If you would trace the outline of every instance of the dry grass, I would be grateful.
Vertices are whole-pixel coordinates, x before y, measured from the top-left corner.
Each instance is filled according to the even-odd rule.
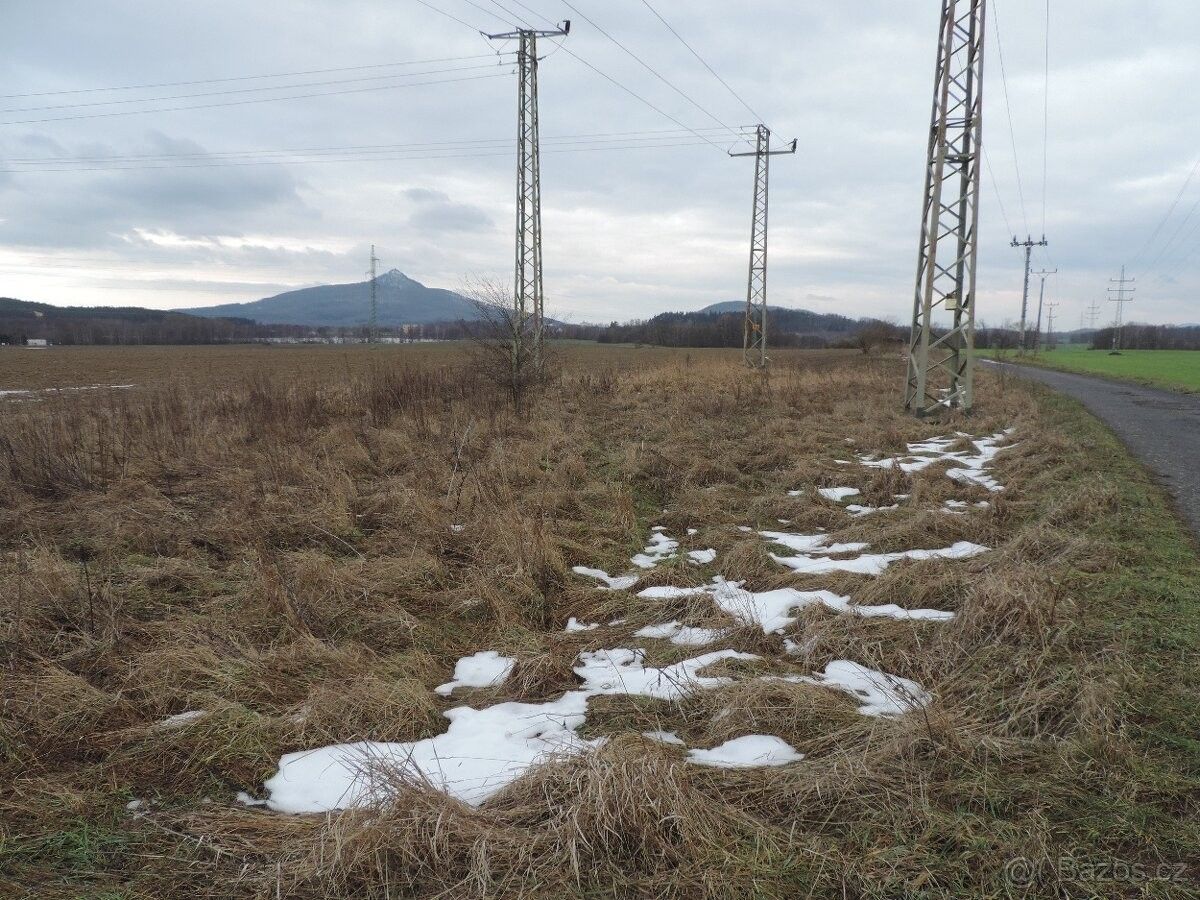
[[[837,354],[782,353],[766,390],[728,354],[588,350],[570,351],[529,417],[517,417],[449,351],[325,365],[311,375],[253,372],[266,351],[246,350],[242,375],[198,384],[169,380],[128,395],[58,397],[9,409],[0,444],[0,628],[6,667],[0,690],[0,892],[7,896],[206,897],[630,897],[957,896],[998,892],[1004,858],[1053,852],[1067,811],[1120,791],[1137,761],[1118,691],[1127,668],[1109,634],[1091,626],[1076,575],[1109,578],[1120,554],[1088,534],[1090,523],[1121,508],[1117,490],[1101,478],[1077,479],[1084,451],[1048,421],[1031,395],[981,376],[982,411],[941,425],[915,423],[895,408],[898,363]],[[751,679],[672,703],[625,697],[594,698],[585,734],[612,738],[599,752],[544,765],[477,810],[407,782],[385,808],[327,817],[288,817],[237,806],[233,793],[258,788],[284,752],[347,740],[412,740],[440,733],[449,705],[552,698],[577,683],[570,666],[580,650],[628,645],[630,629],[675,618],[696,625],[726,625],[705,598],[650,602],[599,590],[568,572],[576,564],[621,571],[658,523],[690,549],[716,548],[712,566],[668,565],[647,574],[643,584],[701,584],[717,573],[753,588],[829,588],[858,601],[955,610],[947,625],[855,618],[812,608],[788,631],[804,650],[785,657],[780,637],[741,627],[720,644],[765,657],[741,671],[807,673],[844,658],[920,681],[937,695],[931,708],[892,721],[860,717],[851,698],[809,686]],[[996,550],[967,562],[900,562],[881,576],[794,576],[770,560],[766,543],[736,527],[829,532],[891,551],[975,540]],[[913,475],[835,464],[855,452],[902,451],[905,442],[960,428],[981,435],[1014,424],[1023,443],[1000,459],[1001,497],[951,483],[941,465]],[[714,770],[687,765],[679,748],[646,741],[638,732],[672,728],[696,747],[752,733],[778,734],[807,756],[788,769]],[[488,647],[519,658],[506,684],[445,700],[432,693],[459,657]],[[901,509],[856,519],[814,494],[820,485],[855,485],[875,505],[912,493]],[[953,517],[938,510],[947,498],[995,500],[991,509]],[[693,657],[698,650],[649,641],[656,664]],[[626,617],[626,626],[563,634],[568,615],[597,623]],[[1135,853],[1127,829],[1107,834],[1112,852]],[[202,708],[205,717],[163,729],[165,716]]]

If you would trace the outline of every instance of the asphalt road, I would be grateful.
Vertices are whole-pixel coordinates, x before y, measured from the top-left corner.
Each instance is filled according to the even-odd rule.
[[[1196,535],[1200,538],[1200,394],[1184,394],[1094,377],[1010,364],[991,363],[992,366],[1002,366],[1017,376],[1043,383],[1082,402],[1091,412],[1107,424],[1132,453],[1156,475],[1165,488],[1175,499],[1182,514]]]

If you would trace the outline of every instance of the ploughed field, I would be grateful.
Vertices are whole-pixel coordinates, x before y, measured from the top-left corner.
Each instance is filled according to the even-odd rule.
[[[1027,387],[980,373],[978,412],[922,424],[899,411],[902,361],[840,352],[778,352],[769,378],[744,370],[736,352],[564,346],[519,415],[456,344],[370,348],[70,348],[0,352],[0,414],[0,627],[6,668],[0,695],[0,894],[125,897],[646,896],[957,895],[1004,890],[1011,858],[1045,859],[1087,834],[1114,853],[1143,854],[1150,821],[1158,862],[1176,866],[1195,831],[1181,814],[1195,788],[1127,734],[1142,647],[1119,646],[1104,592],[1144,559],[1122,556],[1096,522],[1124,515],[1122,496],[1138,476],[1102,466],[1079,413],[1053,410]]]

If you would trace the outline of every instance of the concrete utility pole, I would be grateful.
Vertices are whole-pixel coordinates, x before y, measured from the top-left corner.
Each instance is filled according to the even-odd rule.
[[[1023,296],[1020,321],[1019,342],[1019,349],[1023,352],[1028,349],[1026,337],[1029,288],[1031,272],[1031,255],[1033,246],[1048,246],[1044,234],[1040,242],[1035,242],[1029,237],[1022,243],[1015,235],[1011,243],[1011,247],[1025,247],[1025,267]]]
[[[974,325],[981,140],[985,0],[942,0],[934,89],[905,394],[905,409],[920,417],[951,406],[969,411],[973,402]],[[951,324],[935,326],[934,317],[941,312],[950,316]]]
[[[795,154],[798,140],[794,139],[787,149],[770,150],[771,133],[766,125],[758,124],[755,129],[755,151],[728,153],[732,157],[754,156],[756,160],[752,210],[752,224],[748,281],[744,331],[744,360],[751,368],[764,368],[768,365],[767,348],[767,258],[769,157],[774,155]]]
[[[521,29],[511,32],[486,35],[491,40],[518,40],[517,64],[518,72],[516,244],[515,248],[514,333],[516,337],[514,348],[514,366],[523,351],[520,342],[524,340],[527,321],[534,368],[540,372],[543,362],[544,314],[542,237],[541,227],[539,137],[537,72],[538,68],[537,38],[563,36],[569,34],[570,22],[566,20],[558,30]]]
[[[1059,302],[1051,302],[1046,304],[1048,311],[1047,344],[1052,350],[1056,345],[1054,335],[1054,320],[1056,315],[1054,311],[1060,304]]]
[[[1126,288],[1126,285],[1134,283],[1136,279],[1125,277],[1125,267],[1122,266],[1120,279],[1110,279],[1110,283],[1118,284],[1118,288],[1108,288],[1109,300],[1117,304],[1115,317],[1111,355],[1120,353],[1123,322],[1123,304],[1132,301],[1132,294],[1137,288]]]
[[[367,338],[368,343],[376,343],[378,339],[378,309],[376,275],[378,259],[375,252],[375,245],[371,245],[370,262],[370,299],[369,318]]]
[[[1042,314],[1044,298],[1044,293],[1046,278],[1058,272],[1057,268],[1053,270],[1041,270],[1033,274],[1039,276],[1040,280],[1039,300],[1037,318],[1037,325],[1034,343],[1034,348],[1035,352],[1039,349],[1041,337]]]

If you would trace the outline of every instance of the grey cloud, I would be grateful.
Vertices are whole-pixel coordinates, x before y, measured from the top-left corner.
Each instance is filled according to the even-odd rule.
[[[48,123],[31,130],[0,128],[0,157],[168,153],[486,140],[508,149],[443,158],[258,166],[19,176],[0,181],[0,245],[38,255],[103,249],[127,269],[182,260],[220,270],[196,274],[195,302],[208,298],[201,282],[230,277],[253,285],[361,278],[368,245],[384,239],[380,254],[419,280],[453,288],[465,273],[507,274],[511,267],[515,83],[505,78],[222,108]],[[765,117],[781,140],[799,137],[799,153],[771,161],[772,299],[854,313],[907,317],[911,299],[939,4],[865,0],[854,6],[761,0],[748,12],[715,0],[661,9],[718,72]],[[1145,271],[1135,313],[1147,319],[1199,319],[1200,249],[1187,227],[1155,270],[1149,263],[1200,192],[1197,178],[1150,253],[1131,260],[1170,205],[1200,143],[1200,123],[1179,111],[1200,73],[1193,37],[1200,29],[1200,5],[1183,0],[1138,5],[1119,0],[1053,5],[1046,255],[1035,262],[1063,272],[1052,286],[1068,320],[1099,294],[1124,260]],[[729,160],[724,151],[735,139],[581,21],[572,30],[569,47],[683,123],[712,129],[713,147],[684,132],[663,141],[694,146],[589,153],[546,139],[542,163],[547,289],[559,310],[601,320],[642,315],[682,298],[695,305],[744,295],[752,160]],[[334,67],[485,52],[477,34],[415,4],[362,0],[346,3],[266,3],[140,4],[46,0],[5,9],[7,47],[0,72],[8,94],[306,69],[314,58]],[[1007,231],[1041,232],[1042,4],[997,3],[1021,174],[1018,187],[993,30],[987,61],[985,140],[1000,199],[985,171],[980,226],[980,316],[996,322],[1014,316],[1022,266]],[[549,49],[540,71],[542,136],[678,129],[678,124],[652,111],[569,56]],[[752,118],[636,0],[598,5],[588,14],[724,123],[740,127]],[[202,246],[164,247],[129,237],[135,227],[198,239]],[[491,29],[503,23],[460,0],[443,1],[472,26]],[[256,235],[281,247],[235,248],[202,242],[217,235]],[[162,302],[192,305],[178,281]],[[106,300],[81,280],[75,302]],[[563,11],[543,0],[527,4],[550,18]]]

